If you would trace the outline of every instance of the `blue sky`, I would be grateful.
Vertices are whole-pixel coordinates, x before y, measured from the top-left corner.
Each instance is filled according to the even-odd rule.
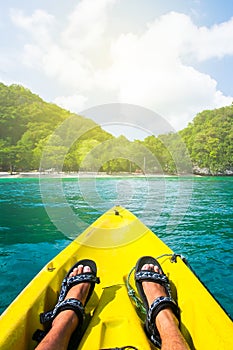
[[[65,108],[85,115],[84,111],[99,105],[111,103],[127,103],[147,108],[161,115],[176,130],[184,128],[196,114],[204,109],[211,109],[232,104],[233,97],[233,2],[229,0],[222,1],[198,0],[76,0],[33,0],[9,0],[0,4],[0,81],[6,84],[18,83],[30,89],[47,101],[56,103]],[[130,131],[132,139],[139,137],[134,127]],[[124,132],[124,126],[117,125],[118,133]],[[109,122],[114,123],[116,118],[109,116]]]

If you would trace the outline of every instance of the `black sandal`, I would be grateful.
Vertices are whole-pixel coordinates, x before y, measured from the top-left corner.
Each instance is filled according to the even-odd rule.
[[[41,324],[49,323],[49,330],[51,327],[52,322],[59,313],[65,310],[73,310],[76,314],[78,318],[79,322],[78,326],[75,332],[73,334],[76,336],[71,338],[71,343],[74,343],[72,338],[76,338],[75,344],[72,345],[72,347],[76,347],[77,339],[79,342],[81,335],[81,331],[85,316],[85,312],[84,308],[89,300],[93,292],[96,283],[99,284],[100,282],[99,278],[96,276],[97,272],[97,268],[95,262],[88,259],[84,259],[77,262],[68,272],[65,278],[63,279],[60,292],[57,303],[53,309],[49,311],[40,314],[40,320]],[[71,298],[64,300],[69,290],[74,286],[81,283],[85,283],[86,282],[90,283],[90,288],[84,306],[79,299]],[[69,277],[70,274],[78,265],[89,266],[92,272],[85,272],[72,277]],[[33,339],[40,342],[48,332],[38,330],[33,334]]]
[[[161,346],[161,339],[157,328],[155,324],[155,320],[159,312],[167,308],[171,308],[173,312],[179,321],[179,309],[176,303],[172,298],[170,284],[168,279],[157,260],[155,258],[148,256],[144,256],[138,260],[135,270],[135,280],[137,289],[147,311],[147,316],[145,326],[146,333],[148,337],[154,345],[160,348]],[[156,298],[150,306],[149,305],[145,294],[143,289],[142,282],[149,281],[161,284],[165,289],[167,296],[163,296]],[[161,273],[156,272],[148,270],[142,270],[142,266],[146,264],[152,264],[158,267]]]

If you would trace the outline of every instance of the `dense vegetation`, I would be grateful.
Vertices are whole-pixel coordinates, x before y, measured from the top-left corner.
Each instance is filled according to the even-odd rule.
[[[200,173],[217,174],[232,170],[233,164],[233,105],[213,111],[205,111],[197,115],[188,127],[179,132],[165,135],[147,137],[144,141],[137,141],[131,142],[123,136],[116,138],[103,130],[91,120],[71,113],[53,104],[44,102],[41,98],[19,85],[6,86],[0,83],[0,171],[7,171],[53,170],[60,171],[103,171],[109,173],[121,172],[184,173],[190,173],[193,169]]]
[[[233,173],[233,103],[231,106],[209,111],[204,111],[200,113],[194,118],[193,122],[188,125],[189,126],[180,132],[180,133],[186,144],[195,169],[199,168],[203,169],[206,173],[215,174]]]
[[[15,85],[8,87],[0,83],[0,168],[4,171],[25,171],[34,169],[38,170],[45,145],[49,145],[45,148],[49,154],[48,164],[50,168],[56,168],[61,156],[67,148],[67,145],[77,132],[79,132],[79,142],[73,144],[70,151],[67,155],[65,167],[72,170],[70,163],[74,162],[73,166],[74,170],[78,170],[78,165],[84,153],[88,151],[96,143],[112,138],[112,136],[103,130],[91,120],[71,113],[53,104],[44,102],[41,98],[21,86]],[[52,133],[67,120],[71,123],[63,130],[63,134]],[[51,135],[53,135],[52,142],[48,143]]]

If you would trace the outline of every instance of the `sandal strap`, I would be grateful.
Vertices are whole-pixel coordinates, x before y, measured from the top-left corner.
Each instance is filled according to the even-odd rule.
[[[167,297],[164,296],[156,298],[149,308],[147,317],[149,323],[154,323],[155,320],[159,312],[167,308],[171,308],[176,317],[179,318],[179,310],[177,305],[175,301],[170,297]]]
[[[171,292],[170,283],[168,277],[164,274],[157,273],[152,271],[145,270],[141,270],[141,271],[135,274],[135,278],[136,282],[140,282],[141,283],[145,281],[158,283],[162,285],[165,288],[167,296],[171,298]]]
[[[61,285],[60,293],[58,299],[57,304],[62,303],[60,302],[64,301],[65,298],[68,291],[67,284],[67,278],[64,278]]]
[[[76,314],[79,320],[80,324],[82,324],[84,319],[85,311],[84,313],[84,308],[81,302],[78,300],[74,298],[70,298],[65,300],[60,303],[57,303],[53,310],[46,312],[40,314],[40,321],[42,324],[53,321],[57,315],[61,312],[65,310],[73,310]]]
[[[69,290],[74,286],[80,283],[86,282],[93,283],[91,284],[95,283],[99,284],[100,283],[100,279],[90,272],[91,273],[84,273],[71,277],[65,277],[62,282],[61,288],[58,300],[58,304],[62,302],[65,298]]]
[[[88,282],[91,283],[95,283],[99,284],[100,283],[100,279],[93,274],[91,273],[84,273],[82,274],[81,274],[71,277],[67,279],[67,284],[68,290],[72,288],[74,286],[80,283]]]
[[[136,281],[142,282],[145,281],[151,281],[159,283],[168,284],[169,282],[169,281],[166,275],[147,270],[141,270],[141,271],[136,273],[135,276]]]
[[[161,340],[159,334],[159,333],[155,324],[155,320],[160,311],[161,311],[168,308],[172,309],[172,310],[174,314],[178,320],[180,319],[179,314],[179,309],[176,303],[171,297],[167,296],[162,296],[154,300],[149,309],[147,315],[146,324],[146,328],[147,332],[150,337],[151,341],[158,347],[161,347]]]

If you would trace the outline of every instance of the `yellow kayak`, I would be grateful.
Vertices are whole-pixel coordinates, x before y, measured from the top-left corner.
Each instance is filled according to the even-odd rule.
[[[114,207],[103,215],[91,225],[66,248],[47,264],[15,300],[2,315],[0,319],[0,350],[18,349],[34,349],[37,343],[31,339],[36,329],[43,329],[39,319],[39,314],[53,308],[56,303],[62,281],[67,272],[78,260],[86,258],[96,262],[101,283],[96,286],[93,294],[86,307],[86,312],[91,315],[88,325],[78,349],[87,350],[118,348],[126,346],[132,346],[139,350],[154,349],[145,334],[143,327],[143,316],[138,311],[135,304],[128,295],[128,289],[129,285],[134,288],[133,274],[129,278],[129,273],[140,257],[144,255],[150,255],[157,258],[172,284],[181,313],[180,328],[192,349],[201,350],[228,350],[233,349],[233,326],[232,321],[179,256],[174,258],[173,252],[137,218],[127,210],[121,207]]]

